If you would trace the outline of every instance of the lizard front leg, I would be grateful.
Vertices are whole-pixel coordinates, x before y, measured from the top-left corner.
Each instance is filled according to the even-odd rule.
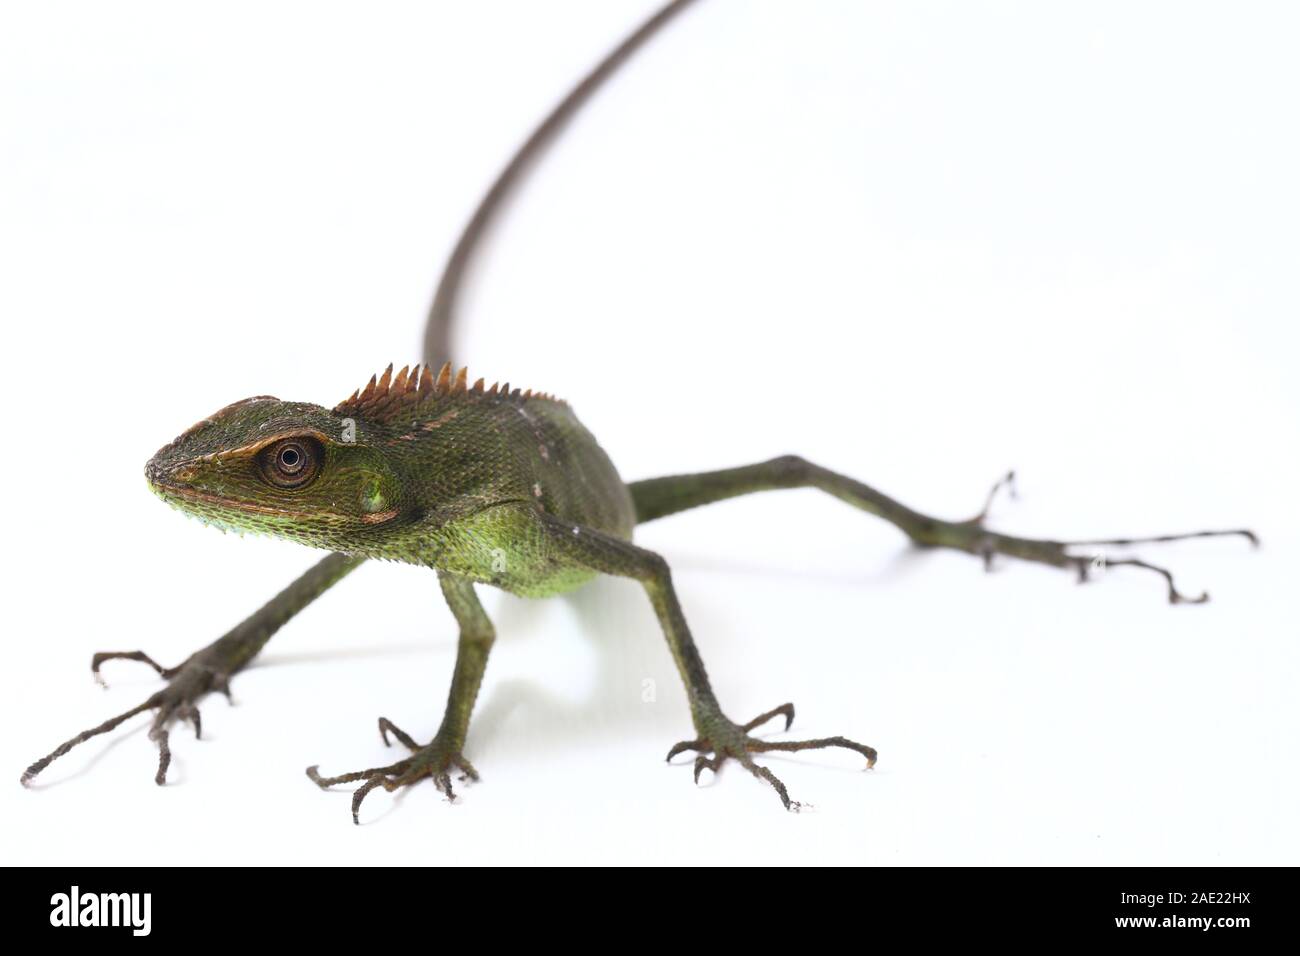
[[[428,777],[450,800],[455,798],[449,773],[454,769],[461,771],[461,779],[478,780],[478,773],[462,754],[472,712],[495,637],[494,627],[479,602],[470,579],[439,570],[439,582],[444,596],[458,623],[460,631],[457,657],[447,705],[441,725],[430,743],[422,747],[385,717],[379,717],[379,730],[385,744],[389,744],[389,731],[412,752],[411,756],[389,765],[328,777],[321,776],[316,765],[307,768],[306,774],[323,789],[342,783],[362,782],[353,794],[352,811],[354,823],[359,824],[359,810],[366,796],[380,786],[390,792]]]
[[[202,730],[198,702],[212,691],[224,692],[229,699],[229,679],[248,664],[284,624],[366,559],[337,553],[326,556],[242,623],[174,668],[164,668],[142,651],[96,653],[92,660],[92,673],[101,684],[100,667],[107,660],[124,659],[139,661],[152,667],[169,683],[140,704],[68,740],[26,769],[20,780],[26,786],[51,763],[88,739],[109,732],[140,713],[155,711],[149,734],[160,750],[155,782],[164,785],[171,758],[169,729],[174,720],[191,721],[197,738]]]
[[[602,573],[636,579],[643,585],[654,609],[685,687],[697,737],[677,744],[669,752],[667,760],[686,750],[699,751],[693,772],[696,783],[705,768],[716,773],[726,759],[733,759],[776,791],[787,810],[797,810],[802,806],[791,798],[785,785],[771,770],[756,763],[753,754],[771,751],[795,751],[836,747],[852,750],[864,756],[868,770],[874,765],[877,754],[873,748],[841,736],[794,741],[775,742],[754,737],[750,732],[776,716],[785,716],[787,731],[794,718],[794,705],[786,703],[744,723],[736,723],[724,713],[716,697],[676,595],[668,563],[656,553],[604,532],[567,522],[540,511],[530,513],[537,532],[528,537],[539,540],[550,565],[575,565]]]

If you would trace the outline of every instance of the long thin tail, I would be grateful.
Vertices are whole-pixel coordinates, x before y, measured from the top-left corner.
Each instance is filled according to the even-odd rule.
[[[451,335],[458,295],[464,274],[481,237],[504,200],[529,164],[610,75],[659,29],[694,0],[672,0],[648,19],[602,60],[568,93],[520,146],[483,197],[461,233],[444,267],[426,321],[423,351],[425,362],[436,369],[451,359]]]

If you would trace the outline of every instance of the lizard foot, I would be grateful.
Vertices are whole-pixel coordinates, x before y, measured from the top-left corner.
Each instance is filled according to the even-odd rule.
[[[789,730],[794,718],[794,705],[786,703],[760,715],[744,725],[737,725],[717,711],[697,720],[698,739],[677,742],[668,752],[667,761],[685,751],[695,751],[694,776],[696,784],[705,768],[716,774],[726,758],[734,759],[752,774],[773,787],[787,810],[798,811],[803,805],[791,799],[783,782],[770,770],[755,763],[751,754],[775,751],[795,751],[839,747],[856,751],[866,757],[868,770],[874,766],[878,754],[873,748],[841,736],[795,741],[771,741],[750,736],[750,731],[778,716],[785,716],[785,730]]]
[[[376,788],[382,787],[389,793],[427,777],[432,780],[436,788],[451,800],[455,799],[450,776],[452,768],[460,771],[459,781],[479,781],[478,773],[460,751],[460,745],[440,730],[429,745],[422,746],[385,717],[379,717],[378,726],[385,745],[391,746],[389,732],[412,751],[412,756],[389,765],[328,777],[320,776],[317,764],[307,768],[307,776],[324,790],[341,783],[364,781],[354,792],[352,802],[353,823],[359,825],[359,810],[366,796]]]
[[[1090,580],[1094,573],[1113,567],[1132,567],[1153,572],[1164,579],[1170,604],[1200,604],[1209,600],[1208,592],[1191,595],[1178,591],[1172,571],[1125,553],[1113,558],[1107,554],[1109,548],[1129,548],[1135,545],[1169,543],[1199,538],[1224,537],[1243,537],[1254,546],[1259,546],[1259,537],[1248,529],[1210,530],[1129,538],[1064,540],[1021,538],[988,530],[985,523],[993,503],[1004,488],[1010,497],[1015,497],[1015,471],[1010,471],[993,485],[980,512],[971,519],[957,522],[928,521],[920,533],[911,533],[913,541],[923,546],[945,546],[967,551],[982,558],[986,572],[993,570],[995,555],[1005,555],[1074,570],[1081,584]]]
[[[142,651],[96,653],[92,659],[92,671],[96,681],[107,688],[100,672],[101,665],[108,660],[125,659],[147,664],[169,683],[135,707],[77,735],[28,767],[21,776],[24,787],[51,763],[85,741],[114,729],[137,714],[152,710],[156,712],[148,735],[158,746],[160,758],[154,782],[164,785],[171,758],[169,727],[176,720],[191,722],[197,740],[201,735],[201,718],[197,703],[211,691],[220,691],[230,700],[229,679],[234,669],[226,657],[226,648],[218,641],[194,654],[176,667],[164,668]]]

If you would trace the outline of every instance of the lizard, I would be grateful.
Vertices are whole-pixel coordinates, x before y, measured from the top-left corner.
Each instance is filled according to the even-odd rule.
[[[897,527],[916,547],[956,549],[990,562],[1001,555],[1072,571],[1087,581],[1095,549],[1231,535],[1259,542],[1249,529],[1211,530],[1158,536],[1068,541],[1007,535],[987,526],[989,505],[1015,478],[1011,472],[992,487],[978,515],[952,521],[924,514],[862,482],[791,454],[736,468],[627,482],[566,401],[545,393],[469,378],[467,368],[447,361],[457,290],[479,238],[526,167],[609,75],[691,0],[675,0],[656,12],[604,59],[561,101],[517,151],[486,193],[454,246],[437,288],[426,325],[424,361],[395,372],[392,365],[334,407],[258,396],[235,402],[206,417],[159,450],[144,468],[149,488],[171,506],[218,528],[266,534],[331,552],[241,624],[171,669],[139,650],[100,652],[91,659],[95,678],[106,661],[125,658],[150,665],[168,682],[141,703],[72,738],[29,766],[20,779],[27,785],[56,758],[142,713],[153,712],[149,735],[158,748],[157,784],[167,781],[171,725],[188,720],[201,735],[200,701],[212,692],[230,693],[230,679],[247,665],[286,622],[366,560],[385,559],[431,568],[459,628],[457,655],[443,719],[430,741],[422,744],[386,718],[377,721],[385,745],[395,737],[411,754],[387,765],[329,776],[310,766],[306,775],[322,788],[355,783],[351,818],[358,824],[363,800],[378,787],[390,792],[428,778],[449,800],[455,798],[450,775],[477,781],[478,773],[464,753],[470,721],[496,633],[476,594],[476,585],[489,585],[525,597],[547,598],[573,590],[600,574],[627,577],[643,585],[686,690],[694,735],[671,746],[666,759],[694,751],[694,782],[731,759],[772,788],[789,811],[801,808],[778,777],[754,757],[766,753],[842,747],[875,766],[876,749],[843,735],[786,741],[754,736],[758,727],[781,717],[788,732],[796,711],[786,702],[744,722],[729,717],[714,692],[663,556],[633,542],[636,525],[725,499],[768,490],[813,487]],[[1107,561],[1160,574],[1170,603],[1202,603],[1209,594],[1187,596],[1177,589],[1171,571],[1133,555]]]

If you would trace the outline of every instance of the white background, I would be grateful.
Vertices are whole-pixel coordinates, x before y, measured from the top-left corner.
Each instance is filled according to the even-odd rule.
[[[876,771],[836,751],[767,761],[814,810],[796,815],[734,765],[695,788],[688,762],[664,765],[667,746],[691,732],[684,697],[647,602],[635,584],[604,580],[565,600],[533,603],[483,591],[500,633],[466,750],[484,776],[451,806],[427,783],[399,797],[373,793],[354,829],[347,789],[321,794],[302,774],[308,763],[336,773],[391,760],[374,727],[379,714],[426,739],[438,724],[454,655],[455,628],[426,569],[368,564],[285,628],[234,686],[238,707],[207,701],[203,742],[177,727],[171,785],[158,789],[143,718],[72,753],[24,791],[19,771],[66,737],[132,705],[159,685],[141,665],[109,664],[107,694],[89,679],[93,650],[142,648],[169,664],[221,634],[319,557],[287,543],[220,535],[161,506],[140,473],[151,452],[208,411],[252,393],[333,404],[389,361],[414,361],[436,271],[480,193],[520,139],[584,70],[655,6],[650,2],[493,2],[468,4],[5,4],[0,30],[0,314],[3,318],[5,594],[0,820],[4,863],[98,864],[619,862],[1070,863],[1297,863],[1297,384],[1297,13],[1285,4],[784,3],[707,0],[675,22],[596,98],[534,172],[484,249],[464,298],[461,350],[474,372],[565,395],[629,478],[734,465],[795,451],[936,513],[964,518],[1006,467],[1020,471],[1022,499],[997,506],[996,527],[1028,534],[1084,537],[1253,525],[1265,547],[1228,539],[1145,549],[1214,599],[1207,607],[1169,607],[1155,576],[1118,570],[1083,588],[1061,571],[1009,562],[990,575],[960,553],[913,554],[893,528],[809,491],[754,496],[646,526],[638,540],[665,553],[722,702],[739,719],[793,699],[797,735],[852,735],[880,749]]]

